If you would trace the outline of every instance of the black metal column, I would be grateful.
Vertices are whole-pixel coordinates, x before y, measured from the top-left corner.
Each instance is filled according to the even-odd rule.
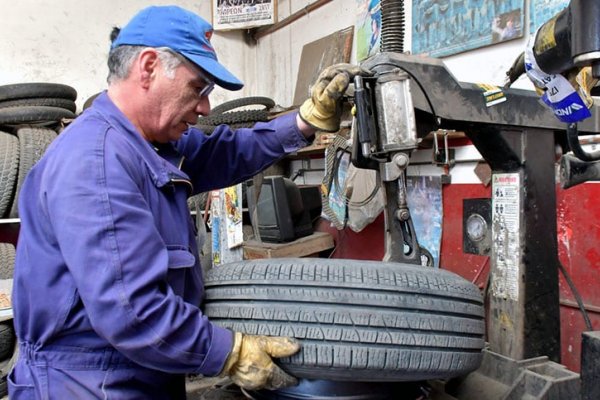
[[[547,130],[528,128],[507,128],[488,126],[478,131],[474,130],[469,135],[477,148],[490,165],[495,175],[515,182],[519,191],[518,204],[508,204],[501,189],[492,194],[492,202],[500,205],[493,216],[500,216],[504,208],[516,207],[518,215],[518,235],[493,237],[491,265],[491,280],[488,323],[488,338],[491,350],[514,359],[525,359],[544,355],[555,361],[560,361],[560,331],[556,211],[555,156],[554,135]],[[516,262],[506,262],[506,256],[516,256]],[[507,230],[495,229],[494,235],[505,234]]]
[[[517,207],[519,231],[516,241],[517,260],[511,265],[500,259],[498,253],[491,257],[492,274],[488,315],[489,340],[492,351],[516,360],[547,356],[554,361],[560,360],[560,329],[556,211],[555,160],[555,133],[565,131],[565,126],[539,100],[539,96],[533,91],[503,88],[502,93],[506,100],[491,106],[486,103],[484,92],[479,85],[457,81],[441,60],[397,53],[381,53],[365,61],[364,68],[398,68],[409,74],[416,119],[418,137],[424,137],[432,131],[440,128],[465,132],[491,167],[495,174],[514,174],[518,177],[519,193],[518,204],[502,204],[508,207]],[[600,110],[595,106],[591,117],[579,124],[579,132],[600,132]],[[495,284],[511,289],[507,291],[492,290]],[[491,245],[499,247],[499,241]],[[497,241],[506,239],[498,236]]]

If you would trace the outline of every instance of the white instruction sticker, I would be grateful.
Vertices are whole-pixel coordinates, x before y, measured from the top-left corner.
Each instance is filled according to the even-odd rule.
[[[521,178],[519,173],[508,173],[504,174],[494,174],[492,180],[492,236],[493,240],[492,251],[492,256],[496,264],[492,270],[491,291],[492,296],[505,299],[518,300],[519,290],[518,283],[521,252],[520,227],[520,200]]]

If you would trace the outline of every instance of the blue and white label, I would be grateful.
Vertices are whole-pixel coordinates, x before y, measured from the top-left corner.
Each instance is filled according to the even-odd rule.
[[[533,44],[535,35],[533,35],[528,44],[525,51],[525,67],[527,75],[536,87],[544,90],[542,97],[542,101],[553,110],[554,114],[561,122],[570,123],[575,123],[590,117],[591,113],[584,101],[576,90],[568,80],[563,76],[559,74],[548,74],[541,70],[538,65],[533,53]]]
[[[574,123],[590,117],[591,113],[577,92],[573,92],[562,100],[554,102],[550,101],[550,97],[546,93],[542,97],[543,102],[551,107],[556,117],[561,121],[567,123]]]

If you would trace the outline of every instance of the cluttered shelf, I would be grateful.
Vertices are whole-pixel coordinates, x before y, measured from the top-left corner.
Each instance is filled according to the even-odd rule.
[[[349,138],[350,129],[346,127],[342,127],[338,132],[334,133],[318,132],[315,139],[313,143],[287,156],[288,159],[298,159],[317,156],[320,157],[324,156],[325,150],[333,143],[336,136],[340,136],[344,138]]]

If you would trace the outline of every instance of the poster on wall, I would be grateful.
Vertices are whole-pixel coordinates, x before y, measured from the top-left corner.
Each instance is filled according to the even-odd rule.
[[[442,197],[442,184],[440,176],[407,176],[407,200],[419,244],[423,248],[430,252],[434,261],[433,266],[439,267],[440,252],[442,237],[443,206]]]
[[[568,6],[570,0],[530,0],[530,32],[533,34],[544,23]]]
[[[521,37],[523,36],[524,18],[524,0],[413,0],[412,7],[412,53],[438,57],[446,56]]]
[[[361,61],[379,52],[380,42],[381,20],[381,9],[380,0],[356,0],[357,6],[357,17],[355,26],[356,38],[356,50],[357,60]]]
[[[212,23],[215,30],[247,29],[260,26],[276,23],[277,0],[212,0]]]

